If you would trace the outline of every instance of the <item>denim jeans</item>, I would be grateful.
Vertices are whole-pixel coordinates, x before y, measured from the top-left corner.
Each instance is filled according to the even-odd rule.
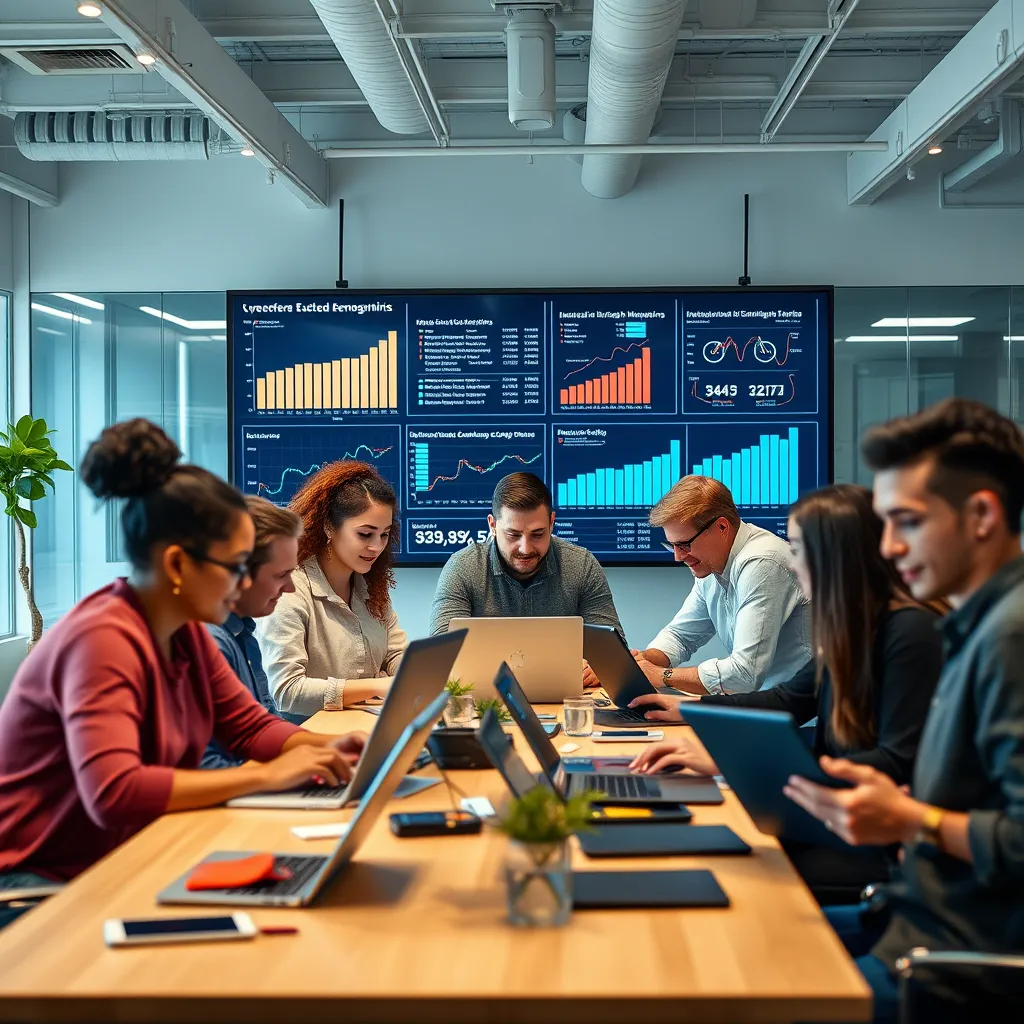
[[[874,1024],[898,1024],[899,1014],[899,994],[897,978],[880,959],[871,955],[870,950],[882,935],[888,922],[886,913],[871,913],[866,903],[855,906],[841,906],[824,909],[826,918],[846,948],[872,990],[874,997]]]
[[[24,872],[16,872],[0,873],[0,891],[36,887],[46,885],[54,885],[53,881],[33,873]],[[34,906],[34,902],[29,901],[16,907],[0,903],[0,931]]]

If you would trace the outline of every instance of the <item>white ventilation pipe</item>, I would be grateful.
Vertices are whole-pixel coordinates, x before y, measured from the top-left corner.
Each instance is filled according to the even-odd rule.
[[[396,42],[375,0],[310,0],[355,81],[380,124],[388,130],[400,134],[415,134],[431,130],[419,100],[396,49]]]
[[[120,114],[102,112],[21,112],[16,115],[14,129],[15,143],[22,156],[35,161],[139,161],[204,160],[209,158],[212,143],[220,141],[220,131],[209,119],[200,114],[186,114],[181,112]]]
[[[555,61],[555,29],[544,10],[528,9],[510,9],[506,34],[509,120],[520,131],[540,131],[552,128],[556,117]]]
[[[586,131],[586,144],[625,145],[645,143],[651,132],[671,65],[685,9],[685,0],[595,0],[591,42]],[[584,155],[581,180],[586,191],[600,198],[614,198],[626,194],[636,182],[642,157],[637,154],[618,156]]]

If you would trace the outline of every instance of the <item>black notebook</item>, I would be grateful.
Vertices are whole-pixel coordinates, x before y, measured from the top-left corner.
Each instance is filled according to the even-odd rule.
[[[728,907],[729,900],[712,873],[706,870],[681,870],[675,871],[576,872],[573,876],[573,900],[575,909],[601,908],[670,907]]]
[[[728,827],[719,825],[706,826],[644,823],[636,825],[617,824],[613,826],[599,826],[590,832],[580,833],[578,837],[584,853],[589,857],[632,857],[647,856],[748,854],[752,849]]]

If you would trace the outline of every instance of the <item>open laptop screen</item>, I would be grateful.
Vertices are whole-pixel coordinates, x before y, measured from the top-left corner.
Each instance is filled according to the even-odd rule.
[[[558,753],[508,665],[503,661],[495,678],[494,685],[512,717],[521,730],[545,774],[553,785],[557,785],[556,779],[561,767],[561,759]]]

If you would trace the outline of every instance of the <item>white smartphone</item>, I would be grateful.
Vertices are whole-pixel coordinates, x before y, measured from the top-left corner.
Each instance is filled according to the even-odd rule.
[[[663,730],[613,730],[615,731],[593,732],[591,738],[594,742],[615,743],[643,743],[663,740],[664,736]]]
[[[193,917],[171,917],[147,919],[109,919],[104,924],[104,940],[109,947],[122,946],[245,939],[253,938],[258,932],[258,928],[247,913],[240,912],[215,916]]]

